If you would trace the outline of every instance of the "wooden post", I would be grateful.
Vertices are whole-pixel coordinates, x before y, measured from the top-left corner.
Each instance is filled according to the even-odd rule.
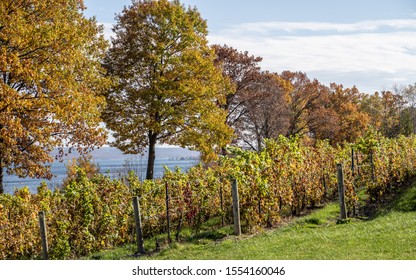
[[[221,215],[221,219],[222,227],[226,226],[225,225],[224,213],[223,200],[223,190],[221,182],[220,185],[220,199]]]
[[[354,156],[355,152],[354,154],[354,148],[351,148],[351,168],[353,179],[353,187],[355,191],[356,180],[355,175],[355,171]],[[354,202],[353,209],[353,216],[357,215],[356,214],[356,207]],[[358,160],[356,163],[357,165],[358,166]],[[357,170],[358,168],[357,166]]]
[[[232,191],[233,207],[234,227],[234,234],[237,235],[241,235],[240,215],[239,204],[238,188],[237,181],[235,178],[232,182]]]
[[[133,198],[133,204],[135,220],[136,232],[136,239],[138,251],[138,253],[143,254],[145,254],[145,252],[143,244],[144,244],[142,228],[141,221],[140,206],[139,202],[139,198],[136,196],[134,197]]]
[[[337,172],[338,186],[339,198],[340,206],[340,210],[341,220],[343,220],[347,218],[347,214],[345,202],[345,196],[344,181],[342,164],[337,164]]]
[[[39,219],[40,231],[42,247],[42,259],[47,260],[49,259],[48,252],[48,248],[47,235],[45,219],[45,212],[43,211],[41,211],[37,214],[39,214]]]
[[[169,245],[171,243],[170,226],[170,221],[169,204],[169,195],[168,184],[166,181],[165,185],[166,195],[166,211],[167,225],[168,241]]]
[[[359,156],[357,152],[355,152],[355,161],[357,166],[356,170],[357,168],[357,175],[360,176],[360,169]]]
[[[373,157],[373,152],[374,151],[370,150],[370,158],[371,172],[372,180],[374,183],[375,179],[375,171]]]

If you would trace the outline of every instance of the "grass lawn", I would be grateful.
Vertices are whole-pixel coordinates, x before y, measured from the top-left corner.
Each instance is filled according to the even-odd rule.
[[[286,260],[343,260],[394,259],[398,260],[409,259],[416,259],[416,183],[402,195],[389,207],[372,219],[351,219],[346,223],[336,223],[339,215],[339,207],[337,203],[330,204],[304,217],[293,220],[277,229],[267,231],[254,235],[232,236],[232,226],[206,232],[188,239],[186,242],[174,243],[155,253],[140,257],[140,259],[172,259],[179,260],[183,259],[202,260],[234,259],[243,260],[273,260],[277,259]],[[113,250],[105,251],[93,254],[89,259],[138,259],[133,256],[136,249],[134,245],[130,245]],[[144,242],[148,251],[152,251],[153,241],[148,240]]]

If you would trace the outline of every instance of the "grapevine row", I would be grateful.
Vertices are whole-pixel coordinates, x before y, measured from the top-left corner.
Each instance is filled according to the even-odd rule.
[[[0,194],[0,259],[40,259],[41,249],[37,216],[39,211],[46,211],[50,257],[56,259],[74,258],[100,250],[134,242],[134,225],[131,198],[138,195],[140,202],[144,238],[150,237],[166,231],[166,200],[165,187],[168,186],[171,221],[179,236],[181,227],[190,227],[197,233],[204,222],[212,218],[220,218],[227,223],[232,223],[231,180],[236,179],[239,183],[240,207],[243,232],[254,232],[267,227],[274,227],[287,217],[304,214],[306,210],[336,199],[337,193],[336,163],[343,163],[347,206],[350,213],[354,212],[358,200],[356,191],[363,190],[367,193],[370,202],[381,202],[388,196],[400,191],[400,187],[416,173],[416,138],[412,136],[387,139],[376,133],[370,133],[355,143],[334,147],[323,141],[312,146],[307,144],[304,139],[280,137],[276,140],[266,140],[264,149],[260,152],[245,151],[237,148],[228,148],[229,155],[208,166],[198,165],[184,173],[179,170],[166,170],[164,178],[141,182],[134,172],[122,179],[111,179],[107,176],[98,174],[89,179],[83,169],[77,169],[75,176],[60,189],[51,192],[44,183],[39,187],[37,194],[32,194],[25,188],[18,190],[12,195]],[[350,156],[353,149],[356,156]],[[354,162],[355,169],[350,168]]]

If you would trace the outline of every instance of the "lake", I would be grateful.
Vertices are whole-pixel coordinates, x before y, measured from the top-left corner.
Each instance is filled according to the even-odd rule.
[[[94,150],[91,154],[93,157],[93,162],[99,165],[101,174],[107,174],[112,178],[117,178],[121,175],[127,174],[127,170],[132,170],[142,179],[146,177],[147,161],[147,152],[143,155],[126,155],[116,148],[110,147],[104,147]],[[187,149],[172,147],[156,147],[156,157],[154,169],[155,178],[159,178],[163,176],[164,172],[164,165],[172,170],[178,167],[183,171],[187,171],[191,167],[199,163],[199,152],[187,150]],[[51,189],[59,187],[66,176],[66,167],[69,161],[79,156],[76,152],[64,158],[62,162],[56,161],[51,164],[51,171],[54,177],[50,180],[31,178],[20,178],[16,176],[4,174],[4,185],[5,193],[12,193],[16,188],[20,188],[27,186],[32,193],[36,193],[38,187],[42,181],[45,181]],[[55,151],[52,155],[56,155]]]

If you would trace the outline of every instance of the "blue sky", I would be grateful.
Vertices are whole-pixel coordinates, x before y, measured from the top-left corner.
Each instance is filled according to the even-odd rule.
[[[416,80],[416,0],[410,0],[292,0],[288,1],[274,0],[239,1],[209,0],[181,0],[186,5],[196,6],[208,23],[210,43],[226,44],[242,51],[247,51],[251,54],[263,57],[262,69],[277,72],[286,70],[306,72],[310,78],[316,78],[325,84],[332,82],[341,83],[348,87],[355,85],[362,91],[368,93],[391,89],[393,85],[415,84]],[[96,16],[98,22],[104,25],[107,39],[111,36],[111,28],[116,13],[120,13],[124,5],[130,5],[131,0],[85,0],[86,7],[85,16]]]

